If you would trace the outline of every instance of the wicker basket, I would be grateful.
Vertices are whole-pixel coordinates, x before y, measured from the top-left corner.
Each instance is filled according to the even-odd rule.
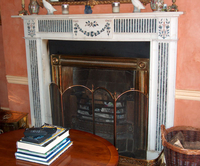
[[[200,166],[200,150],[195,150],[180,148],[173,145],[169,143],[169,142],[173,136],[175,136],[177,133],[181,131],[183,134],[185,138],[185,141],[191,142],[200,141],[200,129],[192,127],[184,126],[180,126],[172,127],[166,130],[164,125],[161,125],[161,131],[162,143],[164,147],[164,152],[166,163],[167,166]]]

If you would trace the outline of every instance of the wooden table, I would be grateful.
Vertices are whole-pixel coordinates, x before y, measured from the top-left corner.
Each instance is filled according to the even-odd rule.
[[[56,160],[50,165],[61,166],[106,166],[104,165],[110,166],[114,166],[118,164],[118,153],[116,149],[111,143],[104,139],[95,135],[81,131],[71,129],[70,132],[70,137],[73,142],[73,145]],[[11,166],[15,165],[28,166],[41,165],[39,164],[33,163],[20,160],[16,160],[15,157],[14,153],[17,151],[16,146],[16,141],[20,140],[20,138],[24,136],[23,135],[24,129],[19,129],[21,130],[17,130],[1,134],[0,135],[0,165],[3,166]]]
[[[28,124],[28,113],[20,112],[16,111],[12,111],[2,110],[0,108],[0,129],[2,129],[4,133],[7,132],[19,129],[26,128]]]

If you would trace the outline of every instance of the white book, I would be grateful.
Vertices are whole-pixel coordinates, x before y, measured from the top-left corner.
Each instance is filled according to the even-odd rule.
[[[54,157],[47,161],[42,161],[37,159],[33,159],[29,158],[16,156],[16,159],[27,161],[41,164],[48,165],[49,165],[53,162],[63,153],[70,147],[72,147],[70,146],[74,143],[71,142],[69,145],[62,150],[56,155]]]
[[[58,148],[50,154],[48,156],[44,157],[41,156],[36,154],[24,153],[18,152],[18,150],[15,154],[15,157],[23,157],[33,159],[44,161],[47,161],[53,157],[60,151],[66,147],[70,145],[71,147],[70,143],[71,145],[71,141],[69,140],[63,144]]]
[[[65,131],[67,132],[62,133],[62,135],[57,136],[55,139],[45,146],[41,146],[33,144],[26,142],[21,141],[17,141],[17,148],[31,151],[41,153],[45,153],[47,152],[59,143],[69,136],[69,130]]]
[[[63,145],[71,139],[67,138],[65,139],[59,143],[53,148],[48,151],[49,152],[44,153],[40,153],[27,150],[21,149],[18,148],[16,153],[21,153],[25,154],[34,155],[45,158],[46,157],[50,155],[50,154],[56,150],[61,146]]]

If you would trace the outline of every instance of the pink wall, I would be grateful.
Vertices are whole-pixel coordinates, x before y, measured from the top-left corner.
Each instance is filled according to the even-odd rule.
[[[180,17],[179,24],[179,34],[178,49],[177,66],[176,89],[185,90],[191,90],[200,91],[200,44],[199,46],[200,40],[200,20],[198,15],[199,11],[200,1],[198,0],[189,1],[187,0],[178,0],[178,5],[180,10],[186,13]],[[180,100],[176,99],[175,114],[175,125],[188,125],[198,127],[200,128],[200,122],[199,124],[200,114],[199,110],[200,108],[200,101],[184,100]]]
[[[2,31],[2,26],[0,26],[0,107],[8,108],[9,107],[8,100],[7,88],[6,77],[5,65],[4,54],[3,42]]]
[[[195,90],[200,90],[200,75],[199,77],[200,69],[200,45],[199,47],[200,40],[199,35],[200,37],[200,20],[198,15],[200,2],[199,0],[195,0],[191,1],[184,0],[184,2],[182,2],[183,0],[180,1],[180,3],[178,3],[180,9],[186,13],[180,17],[179,26],[179,34],[178,51],[178,55],[177,60],[178,58],[177,77],[177,84],[176,88],[178,89]]]
[[[199,57],[200,49],[199,45],[200,41],[200,32],[199,28],[200,26],[200,22],[198,14],[199,12],[200,0],[193,0],[192,2],[187,0],[177,0],[176,4],[179,6],[179,10],[185,12],[185,14],[179,17],[179,29],[178,27],[179,35],[178,47],[177,68],[177,77],[176,89],[183,90],[193,90],[200,91],[200,55]],[[7,0],[5,1],[1,1],[0,3],[2,11],[2,26],[4,49],[6,72],[7,75],[22,76],[27,76],[26,64],[25,47],[25,43],[23,37],[23,21],[19,18],[11,18],[12,15],[17,15],[19,10],[21,10],[21,1],[11,0]],[[200,106],[200,101],[182,100],[176,98],[175,105],[175,125],[188,125],[198,127],[200,128],[200,123],[198,123],[198,119],[200,119],[200,114],[199,110]],[[20,111],[29,112],[28,87],[25,85],[13,85],[8,84],[8,94],[9,108],[15,110]],[[98,5],[93,7],[93,13],[111,13],[112,10],[111,5]],[[84,14],[84,6],[69,6],[69,14]],[[122,13],[131,13],[133,10],[133,4],[121,4],[120,11]],[[142,12],[151,12],[149,3]],[[53,14],[61,14],[61,6],[55,6],[58,11]],[[46,9],[40,8],[39,14],[47,14]],[[164,0],[166,4],[171,5],[172,1],[170,0]],[[26,10],[30,0],[25,0]]]
[[[3,44],[4,48],[5,66],[6,75],[25,77],[27,77],[26,61],[25,46],[25,42],[23,38],[23,23],[21,19],[15,19],[10,17],[13,15],[17,15],[20,8],[21,11],[21,6],[20,1],[12,0],[7,0],[5,1],[0,1],[1,8],[2,24]],[[28,86],[26,85],[13,84],[7,83],[7,92],[8,96],[7,98],[10,110],[17,111],[28,112],[29,114],[30,110],[29,101],[28,90]]]

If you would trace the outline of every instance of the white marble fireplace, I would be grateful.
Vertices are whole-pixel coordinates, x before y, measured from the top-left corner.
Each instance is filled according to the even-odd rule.
[[[41,126],[44,122],[51,123],[52,120],[50,108],[49,85],[51,81],[50,72],[49,54],[47,46],[48,40],[101,41],[150,41],[150,62],[149,93],[148,144],[148,152],[159,152],[162,148],[160,134],[160,125],[164,124],[167,128],[173,126],[174,118],[175,86],[176,70],[176,66],[178,26],[178,18],[183,12],[153,12],[149,13],[134,13],[112,14],[71,15],[37,15],[23,16],[25,37],[29,87],[32,126]]]

